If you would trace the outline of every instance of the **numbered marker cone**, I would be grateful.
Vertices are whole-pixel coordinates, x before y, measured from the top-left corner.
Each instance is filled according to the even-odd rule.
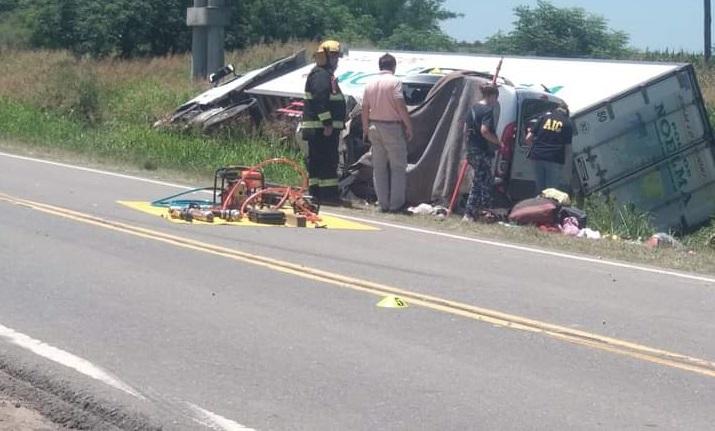
[[[405,308],[409,305],[402,299],[396,296],[387,296],[380,301],[377,305],[378,307],[389,308]]]

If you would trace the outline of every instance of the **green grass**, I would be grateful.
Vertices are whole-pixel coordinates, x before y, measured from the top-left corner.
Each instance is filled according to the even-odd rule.
[[[189,176],[209,176],[217,167],[233,164],[251,165],[272,157],[300,158],[298,154],[276,141],[271,141],[259,135],[234,138],[228,135],[207,137],[196,134],[156,130],[144,125],[127,122],[111,122],[96,126],[91,126],[67,116],[5,99],[0,99],[0,134],[3,138],[19,141],[34,148],[59,150],[69,152],[95,160],[108,160],[142,169],[158,169],[182,171]],[[271,172],[271,180],[294,182],[295,177],[285,170],[278,169]]]

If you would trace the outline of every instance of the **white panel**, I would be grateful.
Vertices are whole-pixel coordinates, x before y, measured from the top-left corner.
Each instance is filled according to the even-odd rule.
[[[541,90],[544,85],[569,104],[573,113],[669,71],[677,69],[678,65],[663,63],[659,64],[536,58],[508,57],[504,59],[500,75],[508,79],[518,86],[535,88]],[[409,53],[394,52],[398,65],[397,74],[402,76],[433,68],[474,70],[480,72],[495,73],[500,58],[495,56],[485,56],[449,54]],[[378,58],[385,53],[381,51],[352,51],[348,56],[341,59],[335,75],[339,78],[343,92],[361,100],[364,85],[378,73]],[[302,97],[306,78],[313,66],[309,65],[256,87],[249,92],[258,94],[270,94]]]

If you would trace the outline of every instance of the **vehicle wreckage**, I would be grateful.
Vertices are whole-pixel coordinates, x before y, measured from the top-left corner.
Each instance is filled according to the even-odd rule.
[[[497,133],[504,145],[493,166],[499,200],[505,206],[536,194],[531,163],[527,160],[526,129],[531,120],[563,100],[569,105],[575,127],[572,150],[564,166],[574,194],[585,196],[597,193],[608,195],[623,203],[631,203],[652,215],[654,225],[660,229],[685,230],[706,222],[715,212],[715,142],[692,64],[686,64],[515,57],[504,57],[497,83],[500,87]],[[407,201],[412,204],[428,202],[446,206],[454,191],[465,150],[462,125],[469,108],[480,99],[479,85],[492,79],[501,58],[497,56],[406,52],[394,52],[415,129],[408,150]],[[243,116],[256,122],[266,119],[282,118],[297,126],[300,118],[305,79],[312,66],[303,51],[271,64],[236,76],[182,105],[163,124],[200,127],[209,130]],[[341,186],[344,193],[368,199],[371,194],[370,150],[362,143],[359,116],[363,88],[377,73],[379,51],[351,51],[340,63],[335,74],[347,99],[349,119],[341,140],[340,153]],[[461,192],[466,193],[469,182],[464,180]]]

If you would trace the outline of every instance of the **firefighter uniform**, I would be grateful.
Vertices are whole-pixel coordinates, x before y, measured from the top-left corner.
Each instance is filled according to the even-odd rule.
[[[345,99],[333,73],[328,67],[318,65],[313,68],[307,78],[305,88],[305,99],[302,124],[303,136],[308,142],[309,149],[307,159],[309,178],[310,194],[322,202],[335,203],[339,202],[338,179],[337,173],[338,161],[338,148],[340,133],[344,126],[346,111]],[[333,130],[329,136],[325,136],[324,131],[326,126],[332,126]]]

